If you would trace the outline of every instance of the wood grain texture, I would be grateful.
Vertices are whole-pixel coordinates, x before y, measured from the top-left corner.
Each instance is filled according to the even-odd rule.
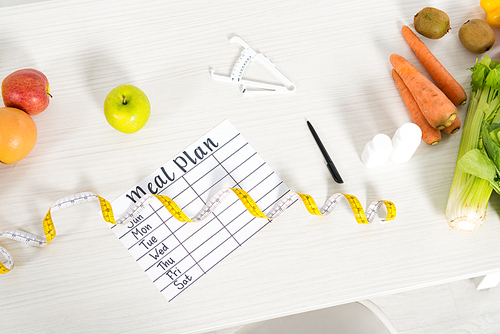
[[[444,213],[461,132],[444,138],[435,148],[422,145],[407,165],[389,163],[380,168],[366,169],[359,158],[365,144],[377,133],[392,135],[399,126],[411,120],[390,75],[389,54],[400,53],[422,70],[400,33],[402,24],[411,25],[413,16],[423,5],[418,1],[369,2],[258,0],[244,3],[222,0],[208,4],[197,1],[58,1],[0,9],[0,79],[19,68],[34,67],[47,74],[54,97],[47,111],[34,117],[39,133],[37,145],[28,157],[17,164],[0,166],[2,215],[1,229],[14,228],[41,234],[41,220],[54,200],[82,191],[93,191],[111,201],[227,117],[293,191],[311,194],[319,204],[338,190],[357,196],[363,205],[380,198],[394,201],[399,211],[395,223],[357,226],[345,202],[327,218],[312,217],[297,204],[169,304],[101,219],[96,202],[61,211],[54,216],[58,235],[46,249],[36,249],[7,240],[0,241],[16,258],[16,269],[0,278],[2,293],[0,319],[5,332],[43,333],[54,327],[63,332],[81,331],[194,333],[208,331],[480,275],[498,270],[500,222],[498,218],[499,196],[493,195],[485,226],[470,235],[449,231]],[[210,67],[228,75],[241,50],[226,39],[235,33],[270,59],[298,86],[293,94],[243,98],[238,87],[211,80]],[[429,41],[428,46],[463,86],[468,87],[471,73],[465,69],[474,64],[476,56],[467,52],[458,42],[458,27],[469,18],[484,15],[476,2],[442,0],[432,4],[450,14],[453,30],[440,41]],[[120,134],[106,123],[101,107],[109,90],[124,82],[139,86],[148,96],[152,105],[152,117],[144,129],[133,135]],[[334,184],[304,120],[312,121],[346,184]],[[248,77],[258,79],[261,72],[257,67]],[[467,107],[461,106],[458,115],[463,118]]]

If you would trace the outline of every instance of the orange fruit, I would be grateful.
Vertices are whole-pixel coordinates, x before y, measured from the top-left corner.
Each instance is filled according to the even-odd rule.
[[[35,145],[37,137],[37,129],[35,123],[29,115],[23,111],[19,109],[7,107],[0,107],[0,162],[6,164],[18,162],[29,154]]]

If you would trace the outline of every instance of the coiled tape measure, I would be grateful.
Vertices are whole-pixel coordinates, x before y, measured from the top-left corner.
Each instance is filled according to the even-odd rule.
[[[309,213],[313,215],[328,216],[344,198],[348,201],[357,223],[362,224],[368,224],[372,222],[381,207],[385,205],[386,213],[385,221],[395,220],[396,214],[396,208],[393,202],[385,200],[377,200],[371,203],[365,211],[356,196],[340,193],[335,193],[319,208],[310,195],[292,192],[285,194],[273,207],[267,215],[263,213],[249,194],[242,189],[232,188],[223,188],[216,193],[201,209],[194,217],[189,218],[175,202],[168,196],[147,194],[138,201],[124,214],[119,217],[115,218],[111,204],[107,200],[92,192],[84,192],[62,198],[53,203],[43,220],[44,238],[27,232],[12,229],[8,229],[2,232],[0,236],[33,246],[44,247],[57,235],[52,217],[52,213],[58,210],[93,201],[99,201],[103,218],[107,223],[122,225],[132,222],[150,202],[159,200],[176,220],[186,223],[196,223],[205,220],[227,196],[235,195],[252,215],[258,218],[272,220],[279,216],[298,200],[302,201]],[[14,260],[11,254],[4,248],[0,246],[0,273],[5,274],[14,268]]]

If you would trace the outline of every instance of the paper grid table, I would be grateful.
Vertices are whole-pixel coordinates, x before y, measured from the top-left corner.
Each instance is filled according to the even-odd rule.
[[[267,219],[258,219],[248,212],[236,196],[226,198],[207,219],[199,223],[182,223],[175,219],[158,200],[148,205],[133,222],[126,226],[112,225],[113,231],[169,302],[269,223]],[[117,217],[124,213],[132,204],[147,193],[165,195],[173,199],[189,217],[193,217],[217,191],[225,187],[241,188],[251,196],[263,212],[267,213],[280,198],[289,191],[287,187],[228,120],[225,120],[178,155],[112,202],[113,209]]]

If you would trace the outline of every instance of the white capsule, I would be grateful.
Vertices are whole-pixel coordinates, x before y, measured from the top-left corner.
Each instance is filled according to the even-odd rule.
[[[393,149],[392,144],[390,137],[384,134],[378,134],[371,141],[366,144],[361,156],[362,161],[366,167],[376,167],[381,165],[388,161],[391,155]]]
[[[407,162],[413,155],[417,149],[421,142],[422,132],[419,126],[413,123],[405,123],[398,129],[396,131],[392,139],[392,143],[393,149],[391,156],[390,155],[391,160],[400,163]]]

